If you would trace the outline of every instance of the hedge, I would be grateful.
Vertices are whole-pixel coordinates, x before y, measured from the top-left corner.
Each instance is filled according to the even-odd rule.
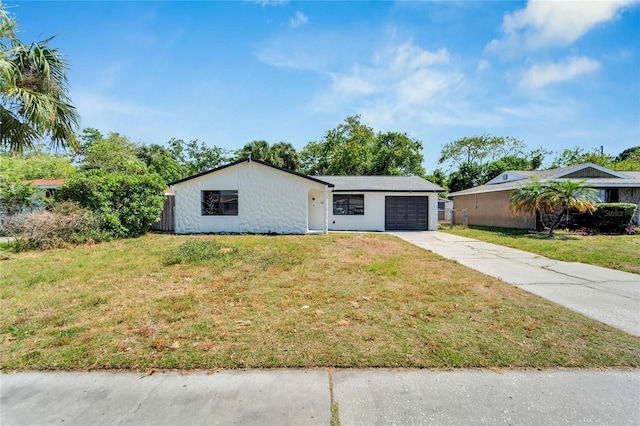
[[[164,204],[164,194],[165,184],[160,176],[156,174],[132,175],[110,174],[99,172],[92,172],[87,174],[74,177],[56,190],[55,195],[56,201],[67,200],[76,202],[82,207],[92,211],[98,217],[100,229],[115,238],[122,238],[135,237],[145,234],[159,218]]]
[[[623,232],[625,228],[629,225],[634,216],[637,209],[637,205],[632,203],[597,203],[597,209],[593,214],[593,226],[601,231],[618,232]]]

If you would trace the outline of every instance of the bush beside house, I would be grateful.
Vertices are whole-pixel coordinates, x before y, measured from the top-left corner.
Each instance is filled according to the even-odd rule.
[[[125,238],[143,236],[159,218],[164,204],[164,195],[165,183],[157,174],[132,175],[110,174],[99,172],[90,172],[84,175],[74,177],[55,191],[55,201],[74,201],[82,207],[92,211],[98,222],[99,229],[112,238]]]

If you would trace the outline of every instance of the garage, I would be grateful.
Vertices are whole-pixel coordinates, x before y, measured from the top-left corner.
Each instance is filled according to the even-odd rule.
[[[428,230],[428,196],[385,196],[385,230]]]

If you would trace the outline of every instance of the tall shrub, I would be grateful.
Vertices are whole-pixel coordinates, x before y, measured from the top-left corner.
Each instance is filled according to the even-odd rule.
[[[73,178],[56,190],[55,195],[56,201],[63,200],[75,201],[83,207],[92,211],[98,218],[100,228],[115,238],[122,238],[135,237],[145,234],[159,218],[163,207],[164,199],[163,191],[166,187],[161,177],[155,174],[133,175],[110,174],[98,171],[94,171]]]
[[[593,215],[593,225],[601,231],[610,232],[623,232],[626,227],[631,223],[637,209],[637,205],[632,203],[599,203]]]

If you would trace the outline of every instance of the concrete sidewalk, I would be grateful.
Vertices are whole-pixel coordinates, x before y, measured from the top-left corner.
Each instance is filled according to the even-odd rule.
[[[554,260],[532,253],[445,233],[433,232],[391,232],[391,234],[442,256],[456,261],[463,265],[517,286],[525,290],[592,318],[640,337],[640,275],[579,263]]]
[[[506,371],[502,373],[470,370],[445,371],[379,370],[273,370],[225,371],[209,374],[202,372],[183,375],[176,373],[158,373],[148,376],[130,373],[21,373],[0,375],[0,422],[3,426],[24,425],[234,425],[330,425],[332,418],[331,406],[338,407],[333,419],[341,425],[461,425],[494,424],[526,425],[559,424],[640,425],[640,371]]]

